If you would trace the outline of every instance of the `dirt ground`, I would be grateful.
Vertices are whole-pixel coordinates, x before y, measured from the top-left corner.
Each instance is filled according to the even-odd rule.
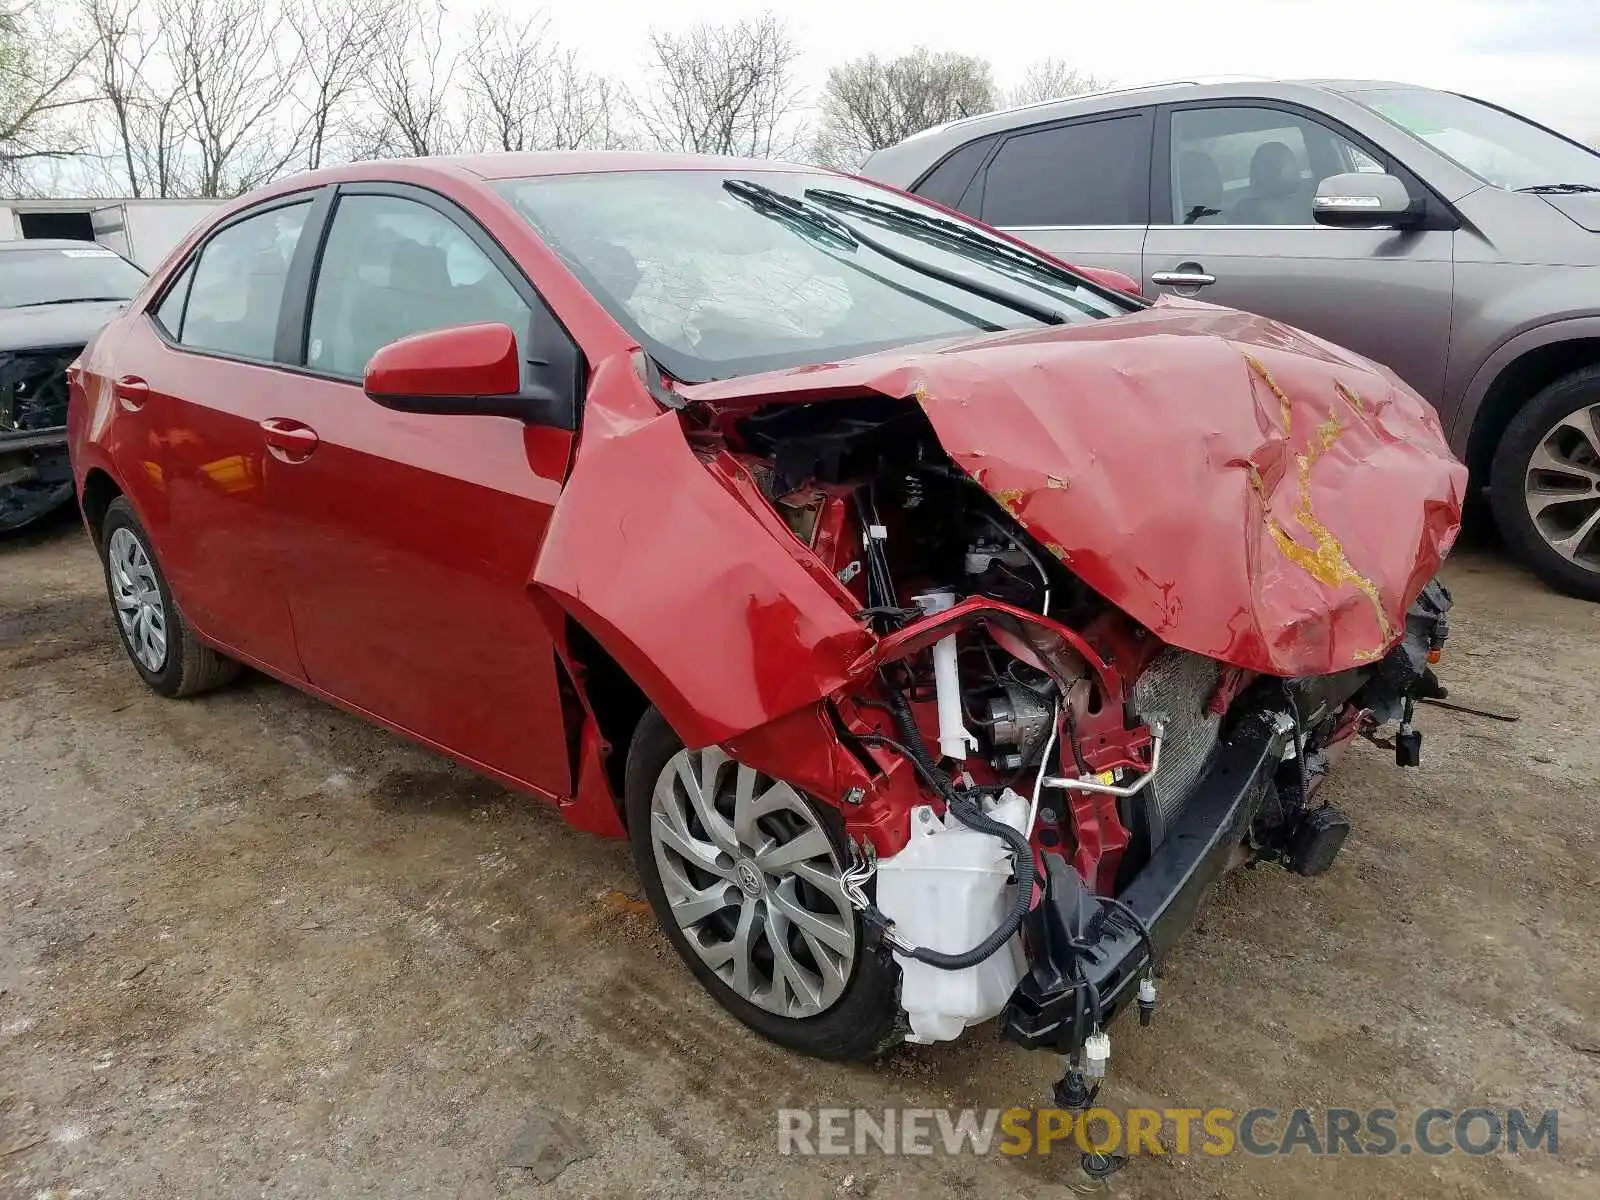
[[[572,832],[551,812],[334,709],[258,676],[199,701],[167,702],[145,691],[117,646],[93,551],[72,523],[0,548],[0,1197],[116,1197],[1069,1196],[1077,1157],[780,1157],[775,1108],[1044,1104],[1058,1063],[975,1031],[959,1045],[904,1051],[879,1067],[836,1067],[795,1058],[755,1039],[697,989],[641,909],[625,846]],[[1147,1159],[1135,1162],[1110,1188],[1120,1196],[1589,1197],[1600,1195],[1600,968],[1600,873],[1594,784],[1600,759],[1600,609],[1549,594],[1485,546],[1459,552],[1446,573],[1458,596],[1446,673],[1454,698],[1521,714],[1515,725],[1426,709],[1423,769],[1401,773],[1382,751],[1361,745],[1329,787],[1356,827],[1331,875],[1306,881],[1268,867],[1230,877],[1166,965],[1161,1009],[1152,1028],[1115,1027],[1111,1105],[1396,1108],[1511,1106],[1560,1109],[1559,1152],[1477,1157]],[[545,1185],[501,1160],[533,1111],[565,1116],[593,1153]]]

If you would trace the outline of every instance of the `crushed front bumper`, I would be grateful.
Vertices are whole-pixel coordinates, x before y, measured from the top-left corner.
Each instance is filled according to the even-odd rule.
[[[1031,968],[1013,993],[1000,1019],[1003,1037],[1028,1047],[1073,1055],[1095,1027],[1096,1014],[1102,1024],[1136,995],[1138,981],[1155,956],[1173,944],[1190,924],[1202,896],[1225,871],[1244,840],[1293,741],[1294,721],[1287,712],[1266,710],[1240,722],[1151,859],[1113,904],[1089,893],[1079,877],[1058,854],[1044,855],[1048,880],[1044,900],[1033,910],[1026,927]]]

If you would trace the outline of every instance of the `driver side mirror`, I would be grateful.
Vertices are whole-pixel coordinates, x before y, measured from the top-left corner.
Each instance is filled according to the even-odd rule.
[[[396,411],[443,415],[498,415],[541,424],[562,425],[561,414],[571,409],[571,397],[557,396],[548,386],[525,385],[516,335],[507,324],[492,322],[443,328],[411,335],[381,347],[368,362],[364,377],[364,392],[377,404]]]
[[[1312,201],[1313,218],[1320,225],[1344,228],[1375,228],[1414,224],[1423,217],[1423,202],[1412,198],[1401,180],[1393,175],[1363,172],[1353,172],[1329,176],[1319,183]]]

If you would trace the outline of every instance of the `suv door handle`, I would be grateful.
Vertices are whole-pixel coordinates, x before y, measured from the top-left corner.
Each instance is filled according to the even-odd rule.
[[[290,464],[303,462],[310,457],[319,444],[319,438],[315,431],[302,423],[289,418],[266,418],[259,423],[270,453],[279,460]]]
[[[1177,269],[1178,270],[1156,272],[1151,275],[1152,282],[1160,286],[1183,287],[1196,288],[1210,285],[1216,283],[1216,276],[1202,271]]]
[[[141,378],[131,375],[123,375],[113,382],[113,394],[121,406],[127,411],[138,412],[148,400],[150,392],[149,385]]]

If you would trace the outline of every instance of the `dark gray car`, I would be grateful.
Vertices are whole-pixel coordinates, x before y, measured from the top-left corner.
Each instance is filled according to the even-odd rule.
[[[73,481],[67,454],[66,421],[68,396],[67,369],[93,335],[117,314],[146,281],[144,272],[106,247],[80,241],[42,239],[0,242],[0,536],[15,532],[41,520],[73,497]]]
[[[1460,95],[1391,83],[1344,81],[1252,81],[1139,88],[991,113],[929,130],[870,157],[862,173],[962,210],[1077,264],[1113,268],[1140,280],[1146,295],[1169,291],[1280,318],[1388,365],[1436,406],[1454,448],[1489,492],[1497,520],[1513,552],[1542,578],[1564,591],[1600,601],[1600,154],[1502,108]]]

